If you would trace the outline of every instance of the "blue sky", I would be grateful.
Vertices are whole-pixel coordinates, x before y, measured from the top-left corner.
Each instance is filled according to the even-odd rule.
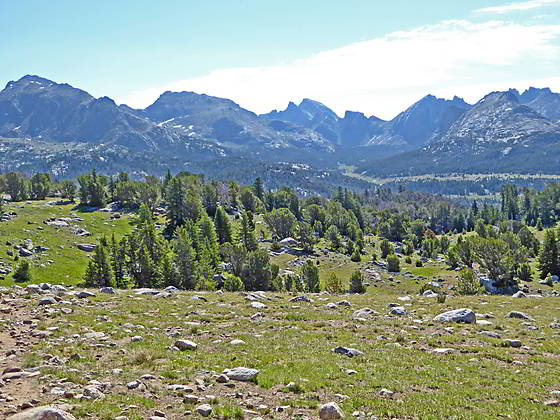
[[[0,48],[3,57],[0,85],[28,74],[36,74],[81,88],[96,96],[110,96],[118,102],[137,107],[147,106],[164,90],[187,90],[227,97],[256,112],[265,112],[308,97],[321,101],[340,114],[349,109],[388,119],[429,92],[449,98],[456,94],[472,102],[489,91],[515,87],[522,89],[532,85],[560,89],[560,0],[497,1],[401,0],[291,1],[273,2],[248,0],[198,1],[97,0],[93,2],[60,0],[49,2],[40,0],[0,3]]]

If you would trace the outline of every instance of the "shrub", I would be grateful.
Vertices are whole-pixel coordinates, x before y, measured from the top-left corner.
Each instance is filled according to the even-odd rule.
[[[394,254],[390,254],[387,258],[387,268],[389,272],[400,272],[400,262],[398,257]]]
[[[476,276],[472,270],[468,268],[465,268],[460,271],[459,275],[459,279],[457,287],[457,293],[461,295],[474,295],[480,292],[481,288],[480,283]]]
[[[359,251],[360,250],[356,248],[353,252],[351,256],[351,261],[356,262],[360,262],[361,260],[361,256]]]
[[[17,267],[13,275],[13,279],[18,282],[24,282],[31,281],[30,263],[24,259]]]
[[[437,302],[441,304],[445,303],[447,295],[443,293],[439,293],[437,297]]]
[[[407,264],[411,264],[412,262],[412,261],[411,257],[407,257],[406,256],[405,261]]]
[[[276,241],[274,241],[271,246],[271,250],[275,252],[279,252],[281,249],[282,248],[280,244]]]
[[[366,289],[363,283],[363,274],[358,270],[357,270],[352,273],[351,279],[350,292],[353,293],[365,293]]]
[[[341,293],[344,291],[344,287],[343,283],[341,279],[337,277],[335,273],[331,273],[329,277],[327,279],[325,283],[325,290],[329,292],[330,293]]]
[[[376,262],[378,257],[376,253],[373,253],[372,256],[372,262]]]
[[[385,258],[390,254],[394,252],[392,244],[386,239],[385,239],[381,242],[380,246],[381,252],[381,257],[384,258]]]
[[[423,267],[423,264],[421,260],[417,260],[415,264],[417,268],[418,267]]]
[[[242,279],[230,273],[224,273],[224,277],[225,277],[223,288],[227,291],[232,292],[243,290],[244,287]]]
[[[319,269],[311,260],[307,260],[304,264],[301,269],[301,274],[308,292],[316,293],[320,291]]]

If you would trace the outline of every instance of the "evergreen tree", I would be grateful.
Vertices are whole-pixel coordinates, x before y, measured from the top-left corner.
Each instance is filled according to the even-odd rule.
[[[264,201],[264,189],[261,178],[257,177],[253,185],[253,191],[256,196],[257,197],[262,201]]]
[[[306,252],[313,252],[313,247],[316,241],[314,233],[310,225],[303,221],[299,221],[301,222],[297,222],[297,237],[300,244]]]
[[[555,275],[560,275],[559,252],[555,231],[552,229],[545,230],[545,236],[542,248],[538,258],[539,264],[540,278],[545,279],[548,274]]]
[[[125,241],[121,240],[120,244],[116,240],[113,233],[111,240],[111,265],[115,280],[115,284],[117,288],[126,288],[127,285],[125,277],[126,273],[126,250]]]
[[[216,232],[220,244],[224,244],[224,243],[232,241],[232,230],[229,219],[224,209],[221,206],[217,208],[214,220],[215,224]]]
[[[102,238],[96,247],[95,252],[92,258],[89,262],[84,277],[85,284],[89,287],[108,287],[113,286],[113,274],[110,259],[107,250],[108,245],[106,238]]]
[[[257,249],[257,243],[254,230],[255,230],[254,223],[252,223],[252,213],[248,212],[244,212],[241,219],[240,234],[240,241],[247,251],[253,251]]]
[[[196,287],[195,269],[196,253],[193,247],[192,241],[188,227],[184,226],[177,229],[173,242],[173,249],[175,254],[175,258],[174,262],[177,267],[178,275],[178,283],[177,287],[187,290],[192,290]]]
[[[317,293],[320,291],[319,268],[311,260],[307,260],[304,264],[301,269],[302,276],[304,281],[306,285],[307,291],[313,293]]]

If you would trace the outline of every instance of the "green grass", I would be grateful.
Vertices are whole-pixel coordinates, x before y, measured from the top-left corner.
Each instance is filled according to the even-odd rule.
[[[80,283],[83,276],[88,259],[88,253],[78,250],[75,244],[82,243],[96,243],[97,239],[105,235],[110,238],[113,233],[118,238],[131,231],[130,220],[126,213],[121,219],[111,220],[110,213],[98,212],[81,212],[72,205],[47,205],[45,201],[32,201],[34,202],[9,204],[6,210],[15,212],[19,215],[11,222],[0,222],[0,261],[10,264],[15,265],[14,257],[8,256],[7,251],[12,250],[15,257],[18,253],[12,245],[18,245],[27,239],[32,239],[34,246],[38,245],[49,248],[45,256],[37,255],[25,258],[30,260],[32,266],[31,270],[33,283],[47,282],[54,284],[64,284],[71,285]],[[78,217],[85,220],[82,222],[72,222],[71,224],[82,228],[90,232],[95,236],[79,237],[75,235],[70,227],[59,227],[49,226],[43,223],[46,219],[55,217]],[[0,280],[0,286],[12,284],[11,274],[4,280]],[[11,242],[12,246],[7,246],[6,242]]]
[[[144,398],[143,392],[129,391],[125,395],[109,393],[108,399],[95,402],[77,401],[76,416],[83,418],[110,418],[119,414],[127,404],[140,406],[132,414],[145,415],[154,407],[177,417],[187,409],[176,396],[165,389],[168,384],[190,384],[201,378],[209,389],[203,393],[217,396],[214,415],[220,418],[242,418],[243,401],[228,398],[232,391],[214,382],[213,375],[233,366],[255,367],[261,371],[255,384],[235,384],[244,392],[263,396],[262,403],[272,410],[277,406],[291,406],[290,416],[302,410],[314,418],[319,404],[336,399],[335,393],[348,396],[339,404],[348,415],[357,410],[372,412],[381,418],[398,417],[479,419],[503,416],[517,418],[555,418],[558,410],[541,404],[557,386],[557,371],[560,366],[560,335],[544,330],[555,317],[557,304],[553,298],[534,300],[503,297],[449,297],[446,303],[438,304],[435,300],[414,296],[407,309],[410,315],[403,317],[389,316],[388,304],[396,301],[400,293],[387,290],[381,292],[370,286],[368,294],[343,296],[352,303],[352,307],[333,310],[325,307],[325,303],[339,301],[341,296],[325,296],[325,300],[294,306],[287,301],[292,295],[274,293],[276,298],[268,302],[264,318],[254,321],[249,318],[255,311],[241,295],[208,293],[209,303],[191,300],[192,293],[181,293],[178,298],[160,300],[146,295],[130,301],[124,293],[116,297],[97,297],[95,306],[73,306],[74,314],[41,320],[42,327],[59,326],[53,338],[37,347],[27,365],[37,364],[44,353],[66,357],[77,352],[81,358],[68,364],[79,371],[75,374],[56,369],[43,372],[76,383],[85,383],[84,377],[113,383],[118,387],[149,372],[161,379],[148,383],[150,392],[158,396],[156,400]],[[469,307],[478,312],[495,314],[494,325],[489,327],[474,325],[439,325],[430,320],[438,313],[458,307]],[[199,350],[175,353],[166,348],[175,340],[165,334],[166,329],[181,327],[185,321],[198,320],[203,313],[205,320],[194,337],[186,327],[180,336],[198,342]],[[117,347],[105,347],[102,352],[79,340],[72,344],[59,342],[56,337],[67,337],[88,330],[104,331],[110,338],[104,343],[119,342]],[[505,317],[510,310],[521,310],[533,316],[541,330],[531,330],[521,321]],[[364,322],[351,320],[352,311],[367,306],[381,313],[373,321]],[[354,347],[364,352],[363,356],[351,359],[331,352],[336,345]],[[501,345],[504,338],[519,338],[528,349],[515,349]],[[502,339],[493,339],[478,333],[499,325]],[[431,351],[437,347],[450,347],[455,351],[447,355],[436,355]],[[146,327],[129,333],[121,326],[127,322]],[[383,387],[396,393],[388,398],[376,395]],[[245,345],[232,346],[228,343],[234,338],[244,339]],[[129,337],[138,334],[144,337],[143,341],[131,344]],[[110,322],[94,322],[98,315],[109,315]],[[116,377],[111,373],[114,368],[124,369],[122,375]],[[346,369],[357,370],[356,375],[347,375]],[[415,288],[415,283],[409,279],[406,287]],[[451,332],[443,329],[453,327]]]

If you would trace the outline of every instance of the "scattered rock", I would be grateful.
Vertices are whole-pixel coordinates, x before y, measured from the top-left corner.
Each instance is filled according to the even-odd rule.
[[[522,344],[520,340],[512,339],[508,339],[504,340],[504,345],[509,347],[520,348]]]
[[[332,420],[343,419],[344,415],[342,411],[338,405],[334,402],[330,402],[321,406],[319,410],[319,416],[321,420]]]
[[[359,356],[363,354],[364,353],[356,349],[344,347],[343,346],[339,346],[331,350],[335,353],[343,355],[350,357],[354,357]]]
[[[458,309],[450,311],[437,315],[433,320],[437,322],[448,322],[471,323],[476,323],[476,318],[475,314],[472,310],[465,308],[461,308],[463,309]]]
[[[96,248],[96,244],[88,244],[84,243],[82,244],[77,244],[77,248],[85,252],[93,252],[95,249]]]
[[[392,308],[391,309],[390,313],[393,315],[396,315],[401,316],[406,315],[406,311],[404,307],[400,306],[396,306]]]
[[[189,350],[193,350],[197,349],[198,345],[192,341],[188,340],[176,340],[174,344],[179,350],[184,351]]]
[[[508,319],[509,318],[514,318],[527,320],[532,321],[534,321],[534,319],[528,315],[522,312],[516,311],[512,311],[507,314]]]
[[[213,410],[212,407],[208,404],[203,404],[198,406],[197,406],[195,410],[197,413],[204,417],[209,417]]]
[[[52,297],[45,297],[40,299],[39,304],[39,305],[43,306],[44,305],[50,305],[55,304],[57,303],[55,298],[51,296]]]
[[[77,420],[74,416],[66,412],[54,407],[48,406],[42,406],[40,407],[31,408],[20,413],[13,415],[6,420]]]
[[[358,310],[357,310],[352,314],[352,318],[356,320],[368,320],[379,314],[377,312],[369,308],[363,308]]]
[[[247,382],[255,380],[260,371],[256,369],[249,368],[243,367],[237,367],[232,369],[226,369],[223,373],[230,379],[240,381]]]
[[[313,301],[312,299],[306,296],[302,295],[290,299],[290,302],[305,302],[312,303]]]

